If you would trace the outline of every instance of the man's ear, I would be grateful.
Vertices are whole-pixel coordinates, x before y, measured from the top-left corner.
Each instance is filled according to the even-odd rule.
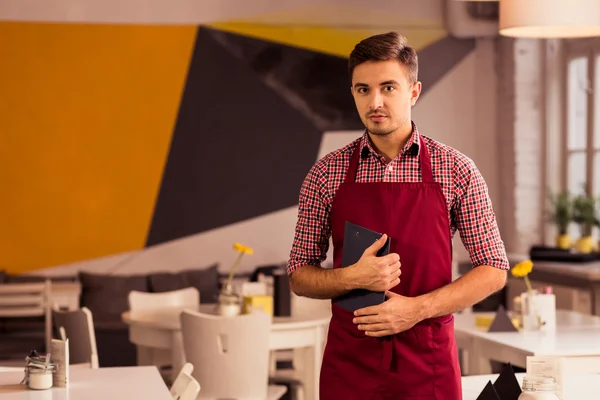
[[[422,84],[420,81],[416,81],[413,85],[411,93],[411,103],[414,107],[420,95],[422,88]]]

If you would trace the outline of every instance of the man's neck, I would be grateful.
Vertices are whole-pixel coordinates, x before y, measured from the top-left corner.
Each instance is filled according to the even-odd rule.
[[[408,127],[400,127],[395,131],[385,136],[374,135],[369,132],[369,136],[373,146],[376,151],[385,158],[388,163],[397,156],[402,150],[411,137],[413,130],[411,123]]]

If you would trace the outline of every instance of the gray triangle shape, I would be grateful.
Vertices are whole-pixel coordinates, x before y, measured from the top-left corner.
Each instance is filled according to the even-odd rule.
[[[508,315],[504,307],[500,305],[496,313],[496,316],[494,320],[488,330],[488,332],[518,332],[518,329],[514,325]]]

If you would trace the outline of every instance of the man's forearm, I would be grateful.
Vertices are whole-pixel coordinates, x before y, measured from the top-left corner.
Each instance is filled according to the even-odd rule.
[[[352,277],[349,269],[345,268],[327,269],[310,265],[306,265],[293,272],[290,278],[290,283],[292,291],[299,296],[321,299],[330,299],[342,295],[355,288]]]
[[[420,296],[420,300],[423,305],[423,319],[426,319],[451,314],[472,306],[487,297],[491,294],[503,288],[506,282],[506,271],[490,266],[483,265],[474,268],[464,275],[455,281],[445,286],[427,294]]]

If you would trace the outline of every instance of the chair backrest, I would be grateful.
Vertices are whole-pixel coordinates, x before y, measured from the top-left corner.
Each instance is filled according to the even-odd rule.
[[[192,375],[194,368],[191,363],[185,363],[173,383],[170,389],[170,393],[173,399],[174,400],[196,400],[197,396],[200,391],[201,387],[199,383]]]
[[[194,287],[189,287],[187,288],[165,292],[155,293],[135,291],[131,291],[128,297],[129,307],[132,312],[152,309],[172,307],[197,307],[200,302],[200,292]]]
[[[11,318],[45,316],[45,341],[46,349],[50,350],[50,343],[52,335],[51,292],[51,283],[49,279],[44,282],[36,283],[4,283],[0,285],[0,317]]]
[[[51,289],[50,281],[36,283],[3,283],[0,287],[0,317],[14,317],[37,316],[45,315],[46,309],[49,305]]]
[[[72,311],[53,310],[53,316],[54,326],[60,331],[62,327],[65,335],[69,340],[69,354],[70,364],[78,364],[89,363],[92,369],[99,368],[98,354],[92,313],[88,308],[84,307],[80,309]]]
[[[194,365],[193,377],[202,385],[202,398],[228,398],[240,400],[265,399],[267,394],[269,367],[269,344],[271,316],[261,311],[233,317],[227,317],[205,314],[186,310],[181,313],[183,344],[186,359]]]

